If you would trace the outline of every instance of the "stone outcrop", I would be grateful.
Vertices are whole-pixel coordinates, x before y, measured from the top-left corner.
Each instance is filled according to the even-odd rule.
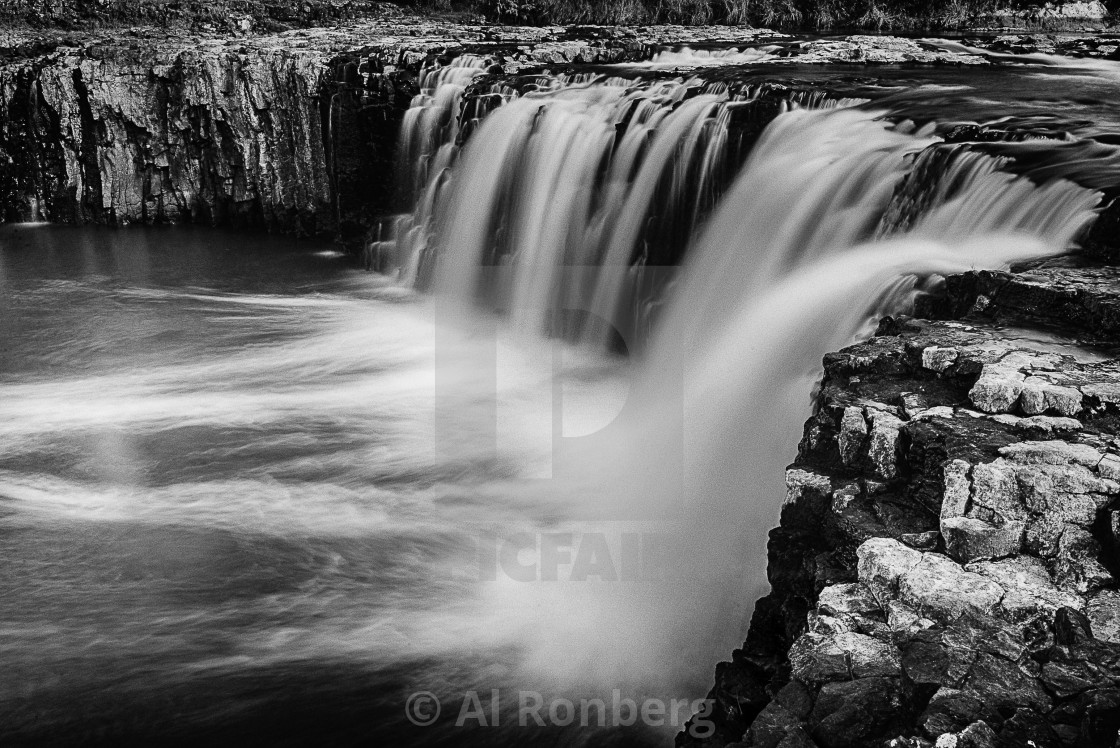
[[[720,728],[707,745],[780,746],[938,746],[1110,746],[1120,744],[1120,401],[1120,366],[1112,355],[1117,333],[1111,310],[1120,270],[1074,257],[1014,273],[977,272],[949,279],[947,299],[926,306],[924,313],[963,320],[885,319],[875,338],[827,356],[817,411],[807,424],[797,459],[787,473],[788,492],[780,526],[771,533],[769,574],[773,592],[758,603],[747,640],[717,671],[712,697]]]
[[[612,63],[650,58],[657,46],[706,39],[729,43],[747,43],[772,32],[733,27],[620,29],[514,28],[456,24],[400,15],[326,28],[307,28],[272,34],[213,34],[145,28],[70,32],[0,31],[0,221],[27,220],[114,224],[191,221],[250,226],[300,233],[359,233],[378,215],[401,209],[393,200],[395,142],[401,116],[417,90],[416,77],[423,64],[469,51],[490,55],[504,75],[555,64]]]

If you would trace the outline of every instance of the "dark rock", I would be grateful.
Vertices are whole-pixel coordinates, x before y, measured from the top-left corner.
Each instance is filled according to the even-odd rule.
[[[1019,664],[991,654],[980,652],[964,684],[966,689],[979,695],[985,702],[998,710],[1012,710],[1020,706],[1029,706],[1041,712],[1049,711],[1052,705],[1052,700],[1035,677],[1029,673]]]
[[[940,537],[940,533],[936,531],[929,531],[922,533],[906,534],[902,534],[899,539],[907,545],[918,550],[925,551],[932,551],[936,550]]]
[[[1062,744],[1058,735],[1044,717],[1034,710],[1029,708],[1018,708],[1012,717],[1005,722],[999,731],[997,745],[1001,748],[1019,748],[1032,745],[1038,748],[1059,748]]]
[[[948,733],[955,733],[980,720],[988,719],[997,720],[999,715],[975,694],[948,687],[941,687],[933,696],[918,721],[925,733],[932,738]]]
[[[853,681],[827,684],[821,689],[810,717],[811,735],[816,743],[827,748],[841,748],[863,745],[887,736],[892,732],[903,716],[902,705],[898,680],[891,678],[866,678]]]

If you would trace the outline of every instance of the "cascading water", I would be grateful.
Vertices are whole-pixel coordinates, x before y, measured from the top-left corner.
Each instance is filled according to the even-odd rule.
[[[933,125],[893,124],[885,112],[839,105],[813,111],[795,106],[770,123],[710,218],[692,196],[724,185],[707,175],[726,149],[728,113],[737,105],[723,93],[706,92],[694,81],[677,81],[636,88],[611,79],[531,94],[508,102],[482,120],[455,164],[440,178],[447,189],[446,211],[429,220],[432,286],[459,319],[473,303],[507,312],[513,328],[540,335],[555,309],[581,310],[607,325],[584,325],[584,340],[600,346],[609,327],[629,327],[627,284],[655,261],[644,229],[664,210],[702,234],[688,252],[682,277],[673,281],[653,342],[632,373],[630,397],[613,424],[611,438],[571,444],[566,458],[579,469],[531,490],[535,504],[574,517],[603,515],[654,521],[673,532],[669,564],[685,582],[658,590],[553,588],[508,593],[536,607],[529,650],[545,660],[540,667],[576,678],[628,678],[644,684],[686,683],[695,665],[729,650],[741,636],[748,605],[765,586],[765,531],[776,523],[783,465],[793,453],[821,355],[852,341],[875,314],[902,309],[914,296],[917,278],[1041,257],[1064,250],[1094,217],[1100,194],[1059,178],[1040,184],[1002,170],[1007,161],[941,144]],[[468,340],[484,330],[455,321]],[[477,369],[479,358],[462,358],[458,368]],[[497,611],[513,601],[490,600]],[[462,400],[483,400],[485,389]]]
[[[230,253],[165,246],[163,233],[138,253],[65,234],[40,253],[41,271],[20,253],[0,252],[0,523],[0,553],[21,562],[0,578],[5,634],[20,644],[2,659],[18,690],[0,690],[0,706],[17,730],[65,730],[74,698],[97,693],[95,724],[136,724],[126,705],[186,704],[174,719],[203,733],[231,715],[289,738],[289,714],[308,701],[327,702],[352,719],[356,692],[380,708],[368,721],[391,732],[402,728],[404,695],[423,690],[458,699],[465,689],[526,688],[569,696],[695,698],[705,693],[712,664],[740,642],[751,604],[765,584],[765,534],[777,522],[783,467],[792,456],[822,355],[865,333],[875,315],[904,308],[929,276],[1041,257],[1064,250],[1093,216],[1099,194],[1044,172],[1015,177],[1004,160],[939,141],[938,133],[812,93],[780,102],[758,141],[737,139],[736,120],[769,93],[683,79],[642,82],[597,77],[543,77],[528,91],[499,86],[477,100],[466,93],[487,62],[462,57],[456,65],[428,70],[401,140],[413,212],[399,222],[395,242],[405,278],[436,291],[429,298],[382,279],[325,280],[306,270],[275,278],[276,254],[262,255],[233,286]],[[627,359],[602,351],[606,328],[652,329],[652,342]],[[535,575],[521,579],[522,556],[503,557],[485,538],[534,540]],[[660,575],[629,575],[627,543],[637,535]],[[574,574],[572,545],[608,543],[591,574]],[[551,314],[578,310],[582,345],[556,333]],[[268,711],[261,683],[283,683],[296,694]],[[445,745],[471,742],[436,725],[419,739]],[[319,717],[299,727],[316,736],[333,725]],[[546,538],[567,548],[546,565]]]
[[[516,326],[532,334],[544,331],[558,309],[585,312],[581,336],[608,345],[617,329],[632,344],[637,330],[648,330],[669,273],[647,273],[645,268],[673,263],[678,255],[655,245],[670,234],[687,241],[704,222],[727,182],[729,123],[735,108],[757,100],[762,87],[747,87],[731,98],[724,84],[704,84],[697,79],[641,84],[618,78],[571,81],[562,77],[534,92],[511,101],[483,119],[456,163],[429,177],[428,196],[438,188],[444,207],[425,197],[407,220],[409,239],[403,243],[406,266],[432,265],[439,292],[469,301],[488,293],[487,304],[507,311]],[[1039,236],[1054,246],[1066,246],[1090,220],[1100,195],[1058,178],[1040,185],[1004,170],[1007,160],[940,144],[933,123],[916,132],[910,124],[890,125],[884,113],[851,107],[861,100],[829,100],[816,95],[793,95],[782,107],[796,109],[773,122],[753,149],[725,204],[731,206],[714,219],[703,240],[708,245],[743,247],[739,252],[699,250],[702,266],[694,269],[682,294],[697,297],[727,274],[742,279],[732,294],[763,288],[786,271],[825,252],[900,233],[951,241],[989,232],[1010,231]],[[683,339],[702,340],[718,321],[696,313],[673,333]],[[656,276],[654,288],[642,288],[647,276]]]
[[[472,80],[484,72],[488,64],[486,59],[470,54],[459,56],[448,64],[425,67],[420,74],[420,92],[413,100],[404,117],[400,143],[398,172],[407,198],[415,199],[429,182],[429,175],[447,168],[460,132],[461,119],[459,113],[463,93]]]
[[[483,268],[502,267],[507,278],[489,303],[511,311],[515,326],[538,334],[557,309],[581,310],[591,315],[582,334],[610,343],[611,331],[601,323],[608,319],[634,329],[646,328],[660,288],[642,289],[641,266],[673,263],[714,206],[728,180],[734,150],[729,141],[734,110],[757,100],[765,90],[751,85],[732,97],[724,84],[690,79],[645,83],[619,78],[563,76],[540,83],[537,90],[515,99],[511,88],[495,94],[505,103],[483,120],[461,154],[456,138],[463,126],[444,126],[438,168],[430,170],[412,214],[396,222],[397,247],[406,282],[414,283],[438,263],[439,290],[455,298],[470,299],[494,290]],[[403,142],[416,141],[416,110],[427,111],[431,97],[445,102],[461,95],[460,79],[453,77],[446,87],[418,100],[404,123]],[[812,93],[792,93],[780,102],[780,112],[795,107],[833,108],[859,102]],[[590,275],[571,272],[580,266],[601,268]],[[618,314],[628,306],[625,323]]]
[[[589,83],[579,79],[567,79],[549,90],[530,92],[497,108],[473,134],[454,169],[445,160],[440,171],[433,171],[413,214],[397,224],[398,252],[408,280],[426,275],[429,264],[443,263],[438,275],[444,290],[463,298],[474,297],[484,283],[478,269],[484,266],[509,266],[512,285],[494,303],[516,309],[517,325],[540,332],[545,314],[562,305],[586,305],[585,293],[605,301],[619,294],[623,278],[601,276],[592,292],[575,283],[552,289],[557,265],[627,265],[639,244],[660,232],[681,241],[712,207],[726,178],[729,105],[725,87],[679,80],[641,86],[619,78]],[[449,153],[458,153],[455,143],[442,146]]]

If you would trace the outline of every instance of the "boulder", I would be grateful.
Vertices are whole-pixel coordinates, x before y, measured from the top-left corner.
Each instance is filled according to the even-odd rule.
[[[987,413],[1004,413],[1012,411],[1016,405],[1022,392],[1025,379],[1024,375],[1015,369],[997,364],[988,364],[983,366],[981,375],[968,394],[970,401],[980,410]]]
[[[1024,414],[1037,415],[1049,412],[1068,417],[1075,415],[1081,411],[1082,393],[1076,389],[1055,384],[1039,376],[1029,376],[1024,381],[1020,399],[1020,408]]]
[[[958,564],[947,557],[933,553],[925,553],[917,564],[901,575],[898,581],[899,599],[926,617],[939,621],[952,620],[966,611],[974,611],[988,614],[993,612],[999,604],[1004,594],[1003,588],[981,575],[966,571]]]
[[[1022,522],[1009,522],[998,525],[967,517],[953,517],[941,520],[941,532],[945,539],[946,551],[953,558],[963,563],[984,559],[1002,558],[1016,553],[1020,550],[1026,525]]]
[[[922,560],[923,554],[904,545],[896,540],[885,538],[872,538],[861,544],[857,550],[857,568],[859,579],[871,592],[880,605],[896,597],[899,579]]]
[[[868,426],[863,414],[863,409],[856,406],[849,406],[844,409],[840,424],[840,429],[837,440],[841,461],[846,465],[852,465],[859,459],[868,435]]]
[[[1058,550],[1052,566],[1052,575],[1056,584],[1060,587],[1083,595],[1097,590],[1111,583],[1113,579],[1111,575],[1098,560],[1100,546],[1088,531],[1077,527],[1067,526],[1063,531],[1058,542]]]
[[[899,432],[903,425],[903,421],[896,416],[892,414],[879,411],[869,410],[869,415],[872,425],[869,438],[868,455],[877,475],[886,480],[891,480],[898,475]]]
[[[1120,644],[1120,592],[1113,590],[1102,590],[1089,599],[1085,608],[1086,615],[1091,623],[1093,633],[1096,638],[1102,641]]]
[[[999,607],[1000,613],[1011,621],[1026,621],[1042,613],[1048,617],[1061,607],[1081,608],[1085,604],[1081,598],[1069,592],[1058,589],[1053,583],[1043,561],[1030,556],[1020,556],[1003,560],[978,562],[965,567],[990,579],[1006,590]]]
[[[795,504],[809,493],[829,495],[833,489],[829,478],[814,472],[797,469],[788,469],[786,473],[786,496],[785,505]]]
[[[935,346],[930,346],[922,350],[921,359],[921,365],[925,368],[940,373],[944,372],[956,362],[959,356],[958,350],[954,348],[946,348]]]
[[[833,634],[822,634],[808,633],[801,636],[790,649],[789,658],[793,676],[806,683],[816,683],[879,676],[897,675],[901,671],[898,651],[894,646],[869,636],[852,632],[842,632]]]
[[[846,583],[829,586],[823,589],[818,598],[818,610],[823,613],[831,615],[845,615],[864,616],[880,612],[880,607],[877,601],[866,586],[860,583]]]
[[[873,744],[876,740],[887,737],[902,719],[902,693],[899,682],[896,678],[876,677],[838,683],[830,683],[822,687],[810,716],[811,736],[821,748],[851,748]]]

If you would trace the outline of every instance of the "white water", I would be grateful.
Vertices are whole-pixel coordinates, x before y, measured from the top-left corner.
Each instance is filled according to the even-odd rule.
[[[1082,74],[1089,73],[1110,81],[1120,80],[1120,64],[1113,60],[1093,58],[1078,58],[1046,53],[1003,53],[976,47],[945,39],[926,39],[922,40],[941,49],[986,57],[999,62],[1042,66],[1061,70],[1078,71]]]
[[[741,638],[752,602],[765,587],[765,532],[776,524],[783,467],[793,456],[821,355],[855,340],[876,313],[907,307],[918,278],[1062,252],[1092,219],[1101,195],[1060,179],[1040,186],[1001,170],[1005,162],[975,153],[959,154],[940,171],[924,167],[938,141],[931,131],[891,125],[882,112],[834,108],[783,113],[768,127],[689,254],[648,356],[634,369],[628,404],[604,433],[563,445],[562,457],[572,468],[531,489],[533,504],[559,508],[557,517],[599,514],[655,522],[675,538],[671,559],[679,582],[671,587],[631,590],[622,585],[544,587],[511,592],[514,601],[531,600],[530,650],[542,669],[592,683],[628,682],[680,688]],[[636,90],[592,83],[512,100],[485,118],[448,176],[447,214],[434,222],[434,287],[449,317],[460,318],[478,297],[508,315],[512,329],[535,339],[557,308],[584,309],[604,321],[626,319],[629,289],[648,260],[639,240],[656,191],[671,177],[667,205],[697,228],[702,222],[688,208],[685,174],[723,147],[704,127],[726,138],[726,97],[708,94],[686,96],[689,81]],[[490,352],[451,355],[452,368],[484,372]],[[460,402],[480,401],[489,373],[470,381]],[[486,336],[489,326],[458,321],[452,326],[469,340]],[[929,180],[910,206],[902,189],[907,179]],[[583,338],[601,345],[604,330],[590,327]],[[901,233],[909,237],[881,244],[863,243]]]
[[[915,212],[896,203],[935,138],[854,108],[786,112],[771,124],[728,189],[716,175],[726,154],[730,111],[726,91],[679,79],[646,86],[584,79],[505,102],[482,120],[460,154],[454,112],[479,67],[465,67],[428,86],[414,119],[428,166],[415,179],[418,205],[398,243],[416,276],[427,252],[435,297],[419,296],[381,280],[355,279],[297,294],[161,284],[148,266],[82,249],[79,273],[25,288],[0,264],[0,287],[31,320],[41,308],[74,313],[63,343],[30,325],[27,368],[0,377],[0,492],[5,556],[28,560],[3,593],[14,601],[3,630],[20,644],[3,664],[28,693],[136,692],[280,665],[289,677],[308,663],[358,665],[380,674],[407,665],[411,688],[451,692],[509,686],[603,696],[611,691],[693,699],[707,691],[713,664],[741,642],[752,604],[765,587],[765,534],[777,523],[784,466],[792,459],[822,355],[858,338],[877,315],[907,306],[921,278],[1063,251],[1091,215],[1099,195],[1061,180],[1039,185],[1004,174],[998,161],[968,154],[934,175]],[[473,547],[485,534],[605,538],[616,562],[626,532],[647,532],[669,575],[656,580],[573,579],[572,563],[560,563],[559,580],[517,580],[506,570],[480,582]],[[591,346],[542,335],[551,311],[566,306],[615,317],[643,317],[656,332],[648,352],[628,360],[601,352],[602,330],[590,330]],[[679,276],[670,268],[641,308],[628,287],[649,274],[643,226],[659,211],[698,236]],[[483,282],[494,284],[483,310],[470,309]],[[513,309],[506,323],[492,308]]]
[[[941,170],[933,168],[934,129],[892,125],[882,112],[837,107],[786,112],[770,124],[688,255],[682,277],[674,281],[649,354],[634,372],[630,399],[606,438],[568,445],[576,477],[553,477],[538,502],[558,502],[568,510],[664,521],[677,540],[673,562],[682,584],[632,596],[608,585],[585,600],[586,589],[565,590],[552,602],[534,596],[536,641],[528,649],[568,663],[584,676],[613,674],[666,684],[685,684],[696,662],[707,662],[741,638],[751,603],[765,586],[765,532],[776,524],[783,468],[794,452],[822,354],[855,340],[876,313],[906,308],[918,278],[1043,256],[1065,250],[1093,218],[1100,194],[1059,179],[1040,185],[1002,170],[1006,162],[976,153],[956,153]],[[685,95],[690,82],[663,84],[641,92],[593,83],[510,101],[484,120],[447,177],[451,192],[446,217],[436,222],[434,286],[448,309],[465,310],[487,287],[516,330],[539,335],[556,308],[583,309],[621,329],[629,320],[630,284],[640,281],[648,257],[639,240],[656,190],[672,175],[668,206],[699,228],[698,213],[687,214],[685,178],[702,149],[702,128],[714,125],[722,139],[728,131],[717,115],[729,107],[720,95]],[[603,615],[592,619],[552,608],[575,600]],[[590,326],[582,338],[600,346],[605,339],[602,327]],[[647,145],[641,162],[634,158],[634,130]],[[640,106],[632,124],[618,114],[636,103]],[[897,235],[908,237],[878,245],[863,243]],[[613,124],[629,125],[616,141]],[[597,181],[604,163],[610,177]]]
[[[620,67],[638,67],[652,69],[686,67],[710,67],[728,65],[737,65],[771,61],[778,58],[774,53],[781,48],[775,45],[767,45],[762,47],[742,49],[733,48],[709,50],[684,47],[678,50],[668,50],[656,53],[649,61],[619,64]]]

